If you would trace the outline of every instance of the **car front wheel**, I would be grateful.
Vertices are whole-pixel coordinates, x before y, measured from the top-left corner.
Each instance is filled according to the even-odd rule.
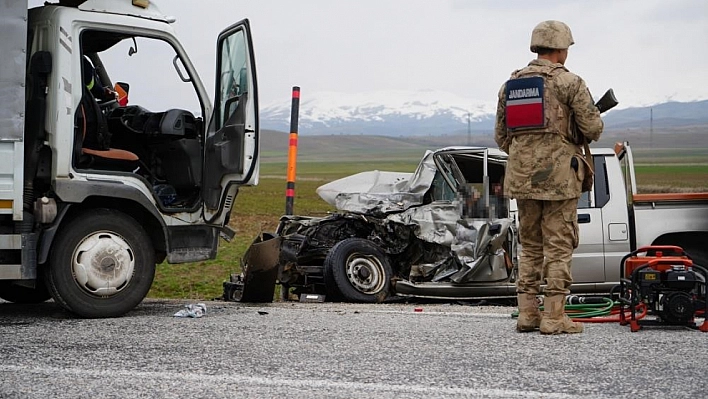
[[[347,301],[369,303],[382,302],[390,295],[392,271],[388,258],[375,244],[368,240],[360,238],[348,238],[337,243],[329,252],[324,262],[325,281],[334,283],[342,298]]]

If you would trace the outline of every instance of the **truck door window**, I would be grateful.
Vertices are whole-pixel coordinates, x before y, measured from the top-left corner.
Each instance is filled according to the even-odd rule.
[[[243,31],[238,31],[226,38],[226,42],[221,49],[220,59],[221,61],[221,72],[219,90],[216,108],[217,117],[215,121],[217,130],[224,126],[227,120],[233,113],[238,105],[240,96],[249,91],[248,82],[248,74],[246,38]]]

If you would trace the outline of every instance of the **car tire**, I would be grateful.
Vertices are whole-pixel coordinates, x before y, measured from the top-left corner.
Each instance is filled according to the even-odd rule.
[[[388,257],[382,252],[380,248],[370,241],[362,238],[348,238],[337,243],[329,252],[324,261],[324,267],[325,281],[327,285],[333,284],[343,300],[353,302],[370,303],[383,302],[390,295],[392,271]]]
[[[9,302],[20,304],[35,304],[44,302],[51,299],[51,295],[47,289],[42,279],[37,279],[34,288],[16,285],[8,281],[0,281],[0,298],[1,298]]]
[[[94,209],[76,217],[63,227],[57,235],[50,254],[50,267],[45,269],[47,286],[55,301],[70,311],[82,317],[91,318],[104,318],[121,316],[131,310],[143,300],[150,288],[155,274],[155,254],[149,237],[141,225],[133,218],[121,212],[107,209]]]
[[[337,286],[337,282],[335,281],[331,272],[327,270],[326,263],[323,263],[323,275],[324,285],[326,297],[326,301],[331,302],[341,302],[346,301],[342,294]]]

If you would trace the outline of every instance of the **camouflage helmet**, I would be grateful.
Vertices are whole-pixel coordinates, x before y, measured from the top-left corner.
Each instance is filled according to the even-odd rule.
[[[570,45],[574,44],[574,42],[570,28],[563,22],[552,20],[539,23],[532,31],[530,48],[531,52],[537,52],[537,48],[562,49],[567,49]]]

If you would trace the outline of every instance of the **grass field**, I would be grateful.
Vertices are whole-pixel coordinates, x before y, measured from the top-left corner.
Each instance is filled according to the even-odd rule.
[[[261,165],[259,186],[243,188],[238,196],[231,220],[231,225],[238,234],[232,242],[221,241],[216,260],[188,264],[174,265],[158,264],[156,277],[149,296],[164,298],[181,298],[193,300],[206,300],[222,296],[222,282],[228,279],[229,274],[240,271],[240,259],[254,238],[262,232],[273,232],[285,208],[284,192],[285,188],[286,164],[275,151]],[[376,169],[390,171],[413,172],[423,153],[421,149],[410,148],[393,156],[393,160],[383,161],[386,157],[382,150],[361,154],[341,153],[338,158],[330,154],[321,158],[311,153],[298,163],[294,213],[305,215],[323,215],[333,209],[316,195],[315,189],[324,183],[359,172]],[[708,191],[708,159],[702,158],[704,163],[696,164],[693,156],[682,158],[679,150],[661,161],[640,153],[637,157],[636,175],[640,191],[660,191],[664,189],[681,190]]]
[[[660,191],[708,191],[708,164],[639,164],[635,166],[638,188],[639,192]]]

